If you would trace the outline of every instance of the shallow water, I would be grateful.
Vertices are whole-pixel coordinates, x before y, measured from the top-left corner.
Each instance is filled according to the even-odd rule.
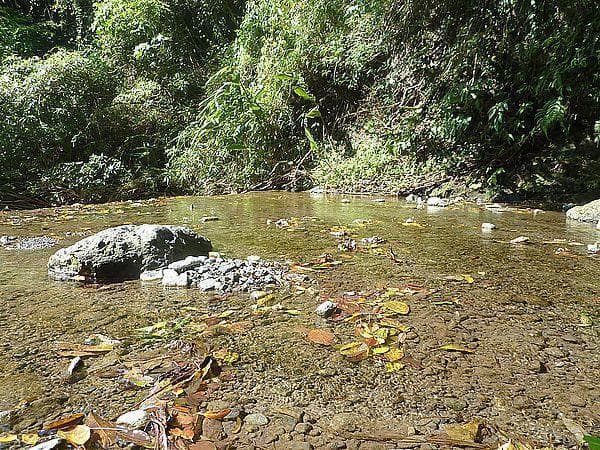
[[[80,342],[90,333],[101,332],[115,336],[126,336],[132,329],[181,314],[181,308],[193,305],[211,309],[211,299],[198,291],[172,290],[131,282],[98,288],[49,281],[45,267],[48,257],[58,248],[72,244],[83,236],[115,225],[152,223],[186,225],[211,239],[216,250],[234,258],[255,254],[263,258],[294,262],[306,261],[328,252],[345,261],[340,267],[319,274],[321,294],[339,294],[346,290],[371,290],[410,282],[440,290],[441,299],[457,300],[470,315],[475,315],[481,305],[491,305],[486,317],[493,317],[495,310],[509,309],[514,305],[526,305],[528,315],[540,314],[540,320],[569,321],[570,332],[578,332],[580,313],[598,314],[600,263],[597,257],[587,255],[585,245],[600,240],[600,232],[589,225],[566,222],[564,214],[515,208],[499,213],[471,204],[422,209],[391,198],[379,203],[368,197],[347,197],[350,202],[341,202],[342,197],[274,192],[210,197],[187,197],[91,206],[0,213],[0,235],[30,236],[47,235],[60,239],[58,246],[50,249],[30,251],[0,249],[0,393],[0,409],[11,407],[23,399],[65,393],[78,399],[71,402],[70,409],[87,402],[98,406],[103,400],[93,399],[96,387],[87,392],[79,386],[61,388],[53,348],[58,340]],[[377,235],[388,241],[382,248],[383,255],[360,253],[350,256],[338,253],[337,240],[329,233],[333,227],[344,227],[357,239]],[[296,353],[262,356],[295,374]],[[311,323],[310,314],[319,300],[314,297],[298,300],[308,315],[307,320],[289,319],[290,323]],[[448,282],[444,277],[469,274],[475,278],[474,284]],[[429,305],[414,320],[424,323],[438,311]],[[281,218],[298,218],[290,228],[277,228],[273,222]],[[593,334],[586,346],[586,359],[597,350],[597,335]],[[513,245],[507,242],[518,236],[528,236],[531,244]],[[481,230],[482,222],[493,222],[498,229],[486,233]],[[401,263],[393,264],[387,255],[389,245]],[[424,227],[408,226],[403,223],[411,217]],[[203,216],[217,216],[220,220],[202,223]],[[442,323],[456,313],[449,310],[447,316],[439,315]],[[490,337],[490,352],[500,338]],[[239,298],[232,304],[243,305],[247,300]],[[357,219],[367,221],[362,225],[352,224]],[[556,254],[558,248],[568,249],[566,253]],[[500,335],[511,331],[495,329]],[[559,239],[565,243],[547,243]],[[105,408],[112,408],[107,398]]]

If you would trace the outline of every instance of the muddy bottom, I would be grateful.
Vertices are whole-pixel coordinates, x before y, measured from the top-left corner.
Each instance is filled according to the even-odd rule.
[[[397,448],[496,447],[511,440],[532,445],[577,448],[582,434],[600,435],[599,258],[586,254],[586,245],[600,238],[593,226],[565,223],[564,214],[513,208],[499,213],[474,205],[423,209],[390,199],[382,203],[369,198],[316,197],[305,194],[263,193],[206,198],[179,198],[144,202],[0,213],[0,236],[47,236],[60,241],[54,248],[34,250],[0,249],[0,411],[14,411],[2,428],[13,433],[36,432],[53,419],[80,412],[94,412],[109,420],[138,407],[158,380],[174,367],[177,351],[191,345],[199,355],[215,355],[223,371],[198,405],[199,411],[241,410],[240,418],[204,418],[201,434],[221,448]],[[221,296],[136,282],[101,286],[51,282],[44,266],[52,252],[98,230],[125,223],[154,223],[186,225],[209,237],[223,256],[244,258],[252,254],[288,264],[304,278],[257,302],[246,293]],[[77,346],[96,333],[119,341],[112,350],[85,357],[75,376],[65,374]],[[459,439],[447,428],[478,420],[480,437]],[[328,298],[339,305],[335,314],[327,319],[316,315],[315,308]],[[385,242],[377,244],[361,243],[361,239],[376,236]],[[497,225],[491,233],[480,230],[484,221]],[[529,237],[528,244],[510,244],[518,236]],[[366,353],[355,351],[359,344],[367,347]]]

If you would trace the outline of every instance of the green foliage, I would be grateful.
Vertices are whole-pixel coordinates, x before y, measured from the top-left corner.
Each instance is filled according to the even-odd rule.
[[[0,6],[0,61],[9,56],[22,56],[26,57],[42,54],[50,48],[56,32],[56,26],[51,22],[46,22],[36,23],[25,16],[11,9]]]

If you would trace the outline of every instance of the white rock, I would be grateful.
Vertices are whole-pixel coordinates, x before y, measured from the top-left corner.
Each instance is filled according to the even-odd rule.
[[[198,288],[203,291],[211,291],[216,289],[219,283],[214,279],[212,278],[207,278],[209,279],[201,280],[198,284]]]
[[[600,230],[600,220],[597,224],[596,228]]]
[[[55,438],[41,443],[34,446],[30,447],[30,450],[51,450],[57,448],[63,444],[64,440],[61,438]]]
[[[510,244],[524,244],[529,242],[529,238],[525,236],[520,236],[516,238],[515,238],[510,241]]]
[[[268,424],[269,423],[269,419],[264,415],[260,413],[251,413],[253,414],[249,414],[244,418],[244,422],[251,425],[258,426],[263,426]]]
[[[587,249],[588,253],[595,254],[600,253],[600,247],[599,243],[595,243],[593,244],[589,244],[587,245]]]
[[[188,270],[192,269],[201,265],[208,259],[204,256],[189,256],[182,260],[176,261],[168,265],[168,268],[175,270],[180,273]]]
[[[174,269],[165,269],[163,273],[162,284],[165,286],[181,287],[185,287],[189,286],[189,281],[190,283],[189,277],[187,272],[180,274]]]
[[[492,223],[482,223],[481,227],[482,231],[487,232],[491,231],[496,228],[496,225]]]
[[[315,310],[316,314],[322,317],[327,317],[331,315],[335,310],[337,308],[337,304],[331,301],[327,300],[319,305]]]
[[[149,417],[148,412],[142,409],[138,409],[123,414],[117,418],[116,423],[122,425],[124,425],[130,428],[136,429],[144,427],[148,421]]]
[[[163,269],[156,269],[158,270],[153,270],[145,271],[140,274],[140,280],[145,282],[156,281],[160,281],[163,277]]]
[[[256,301],[268,295],[268,294],[266,291],[258,290],[250,293],[250,296],[251,300]]]
[[[253,263],[253,264],[256,263],[260,262],[261,260],[260,256],[255,255],[251,255],[247,257],[248,262]]]
[[[427,204],[428,206],[441,207],[446,207],[449,203],[444,199],[437,197],[431,197],[427,199]]]
[[[406,196],[405,201],[408,203],[417,203],[417,199],[418,197],[414,194],[408,194],[410,195]]]

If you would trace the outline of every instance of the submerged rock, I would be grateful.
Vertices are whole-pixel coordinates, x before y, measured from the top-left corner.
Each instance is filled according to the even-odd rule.
[[[566,212],[567,218],[578,221],[583,222],[587,222],[598,223],[600,220],[600,199],[598,199],[581,206],[576,206],[571,208]]]
[[[444,207],[448,206],[448,201],[439,197],[429,197],[427,200],[427,204],[428,206],[439,207]]]
[[[119,281],[139,278],[142,272],[168,266],[171,263],[192,255],[207,255],[212,249],[211,241],[187,228],[178,226],[156,225],[124,225],[105,230],[58,251],[48,261],[48,273],[51,278],[62,281],[69,280]]]

